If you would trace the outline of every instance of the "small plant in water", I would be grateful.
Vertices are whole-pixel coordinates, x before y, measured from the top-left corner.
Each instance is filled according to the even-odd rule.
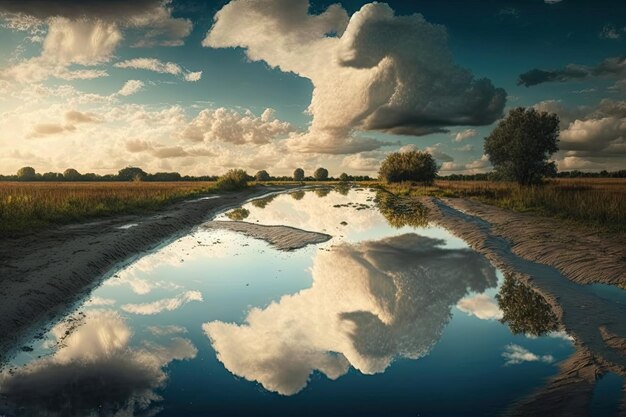
[[[226,213],[226,215],[229,219],[237,221],[241,221],[248,217],[250,213],[249,210],[240,207],[232,210],[230,212]]]

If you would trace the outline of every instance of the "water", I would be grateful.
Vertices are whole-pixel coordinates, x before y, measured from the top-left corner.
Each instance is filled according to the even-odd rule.
[[[246,204],[238,215],[253,223],[289,226],[332,234],[331,241],[287,253],[272,249],[267,243],[227,231],[198,230],[142,258],[102,284],[79,309],[18,355],[0,377],[1,415],[31,415],[286,416],[320,415],[331,416],[481,416],[500,415],[516,401],[544,386],[546,379],[558,372],[557,363],[573,353],[572,339],[560,331],[540,336],[513,333],[498,320],[503,316],[495,297],[504,281],[503,275],[459,239],[440,227],[390,227],[407,223],[406,218],[386,218],[374,205],[374,192],[354,189],[340,192],[322,190],[284,194]]]

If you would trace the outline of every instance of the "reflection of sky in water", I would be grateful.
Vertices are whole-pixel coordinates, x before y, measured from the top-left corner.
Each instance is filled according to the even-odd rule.
[[[536,338],[514,335],[496,320],[502,316],[495,301],[497,274],[461,241],[440,228],[392,229],[374,207],[370,191],[350,191],[346,197],[334,191],[323,197],[308,191],[300,201],[287,194],[277,196],[263,208],[249,202],[247,221],[291,226],[334,235],[331,241],[289,253],[275,251],[265,243],[225,231],[198,230],[135,262],[100,286],[75,314],[32,345],[33,351],[21,353],[14,361],[15,369],[1,374],[0,390],[9,400],[0,410],[29,405],[20,415],[46,415],[42,410],[62,410],[61,414],[84,415],[99,406],[103,416],[121,410],[120,415],[139,415],[140,410],[161,416],[200,415],[496,415],[512,402],[540,385],[558,370],[554,365],[572,352],[571,342],[562,333]],[[349,202],[371,206],[366,209],[332,206]]]

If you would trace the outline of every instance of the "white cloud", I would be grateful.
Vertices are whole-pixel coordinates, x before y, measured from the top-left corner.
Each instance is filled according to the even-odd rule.
[[[164,311],[173,311],[192,301],[203,301],[202,294],[198,291],[187,291],[175,297],[158,300],[153,302],[140,304],[126,304],[121,307],[122,310],[130,313],[142,315],[152,315],[160,313]]]
[[[196,142],[203,141],[207,142],[218,141],[241,145],[246,143],[261,144],[267,144],[277,137],[284,136],[295,130],[290,124],[275,118],[273,109],[266,109],[259,118],[249,111],[241,112],[224,108],[202,110],[195,118],[190,121],[180,135],[185,139]]]
[[[456,142],[460,142],[466,139],[468,139],[474,137],[478,135],[478,131],[474,129],[464,129],[466,130],[459,131],[454,134],[454,141]]]
[[[42,415],[66,415],[69,409],[77,415],[95,415],[105,409],[113,415],[153,415],[158,409],[154,404],[161,399],[155,391],[163,387],[168,377],[164,369],[171,361],[190,359],[196,356],[197,350],[188,339],[173,338],[165,345],[147,344],[141,348],[129,347],[131,331],[126,322],[119,314],[111,311],[91,310],[78,320],[76,328],[70,328],[66,322],[53,327],[54,340],[49,340],[59,348],[50,356],[35,360],[10,372],[5,370],[0,373],[0,393],[3,397],[3,411],[13,414]]]
[[[185,70],[178,64],[171,62],[163,62],[157,59],[151,58],[136,58],[128,60],[122,61],[114,64],[114,67],[121,68],[143,69],[159,73],[169,74],[183,77],[187,81],[197,81],[201,79],[202,71],[192,72]]]
[[[377,130],[400,134],[420,135],[441,131],[451,125],[486,125],[500,117],[505,100],[505,91],[494,88],[487,79],[477,80],[467,71],[455,65],[447,46],[445,28],[426,22],[421,15],[397,16],[385,3],[368,3],[349,19],[345,10],[335,4],[319,15],[309,15],[307,0],[233,0],[216,13],[214,24],[202,44],[211,47],[243,47],[251,60],[265,62],[286,72],[293,72],[312,81],[314,88],[309,110],[313,118],[308,134],[290,139],[291,148],[305,152],[348,153],[373,150],[384,145],[382,141],[354,137],[355,131]],[[388,43],[389,37],[398,41]]]
[[[125,96],[133,95],[134,94],[141,90],[144,86],[145,85],[142,81],[138,80],[128,80],[117,93],[118,95]]]
[[[338,245],[328,252],[319,252],[315,257],[312,269],[313,287],[282,298],[263,309],[253,308],[242,325],[216,321],[204,324],[203,329],[210,339],[219,359],[230,372],[251,381],[257,381],[267,389],[285,395],[293,395],[305,387],[312,372],[317,370],[333,380],[346,373],[350,365],[365,375],[383,372],[395,358],[417,359],[426,355],[437,341],[450,318],[450,308],[472,288],[479,292],[496,285],[495,273],[486,260],[472,251],[463,249],[443,249],[443,241],[411,234],[407,234],[377,241]],[[438,280],[428,279],[434,273]]]
[[[526,362],[538,362],[551,363],[555,360],[552,355],[537,355],[529,351],[523,347],[519,345],[515,344],[510,344],[505,347],[505,352],[502,353],[502,355],[506,360],[506,365],[511,365],[520,364]]]
[[[457,306],[460,310],[470,315],[472,315],[480,319],[486,320],[501,319],[504,315],[493,298],[485,294],[479,294],[474,296],[461,299],[458,303]]]
[[[95,297],[90,298],[85,304],[85,306],[108,306],[112,305],[116,303],[117,302],[113,299],[104,298],[95,296]]]

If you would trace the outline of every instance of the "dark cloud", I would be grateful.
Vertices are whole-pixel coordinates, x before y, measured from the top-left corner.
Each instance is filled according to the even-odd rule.
[[[516,84],[528,87],[548,82],[564,82],[585,79],[595,77],[615,77],[620,78],[626,75],[626,56],[622,57],[611,57],[606,59],[594,67],[590,67],[570,64],[561,69],[549,70],[533,69],[520,75]]]

